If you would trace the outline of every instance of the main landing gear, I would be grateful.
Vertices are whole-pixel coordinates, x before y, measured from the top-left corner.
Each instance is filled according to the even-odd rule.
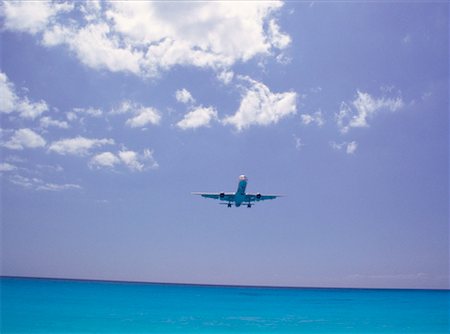
[[[232,203],[230,202],[231,203],[227,203],[227,207],[230,208],[232,207]],[[248,207],[246,208],[251,208],[252,206],[251,202],[250,204],[249,202],[246,206]]]

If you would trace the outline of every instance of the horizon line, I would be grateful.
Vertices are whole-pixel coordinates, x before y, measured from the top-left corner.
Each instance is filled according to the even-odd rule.
[[[310,286],[287,286],[265,285],[230,284],[208,283],[190,283],[168,282],[136,281],[123,280],[105,279],[77,278],[58,277],[34,276],[0,275],[0,278],[26,279],[49,280],[71,281],[112,283],[135,284],[160,285],[185,286],[212,287],[239,288],[257,288],[280,289],[327,289],[334,290],[338,289],[357,290],[411,290],[418,291],[422,290],[427,291],[450,291],[450,288],[411,288],[367,287],[336,287],[328,286],[330,287]]]

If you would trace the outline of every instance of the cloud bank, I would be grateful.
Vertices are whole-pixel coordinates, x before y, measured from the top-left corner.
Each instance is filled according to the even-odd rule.
[[[213,69],[219,73],[233,65],[238,62],[245,62],[257,56],[268,56],[281,51],[290,45],[292,39],[281,30],[274,15],[282,6],[282,1],[258,2],[132,2],[105,2],[91,1],[71,3],[51,2],[5,2],[1,12],[7,30],[27,33],[39,36],[42,45],[49,47],[61,45],[66,47],[84,64],[95,69],[104,69],[114,72],[126,72],[145,77],[157,77],[164,71],[178,65]],[[81,20],[69,20],[70,15],[82,16]],[[230,80],[225,75],[224,80]]]

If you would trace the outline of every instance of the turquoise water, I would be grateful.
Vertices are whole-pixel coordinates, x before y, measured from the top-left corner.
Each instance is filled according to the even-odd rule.
[[[127,283],[64,280],[1,278],[1,333],[77,333],[81,332],[104,333],[185,333],[193,332],[216,333],[238,332],[247,333],[449,333],[449,305],[450,291],[434,290],[373,290],[351,289],[302,289],[280,288],[228,287]]]

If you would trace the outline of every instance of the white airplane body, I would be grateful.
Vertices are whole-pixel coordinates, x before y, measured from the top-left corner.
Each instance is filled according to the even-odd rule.
[[[219,203],[222,204],[226,204],[229,208],[233,204],[237,207],[241,206],[241,204],[246,204],[249,209],[255,202],[272,199],[282,196],[283,195],[263,195],[259,193],[252,194],[250,193],[246,193],[246,189],[248,178],[244,175],[239,176],[239,182],[238,186],[237,191],[233,193],[229,192],[213,193],[203,193],[199,192],[191,193],[197,195],[201,195],[202,197],[215,199],[228,203]]]

